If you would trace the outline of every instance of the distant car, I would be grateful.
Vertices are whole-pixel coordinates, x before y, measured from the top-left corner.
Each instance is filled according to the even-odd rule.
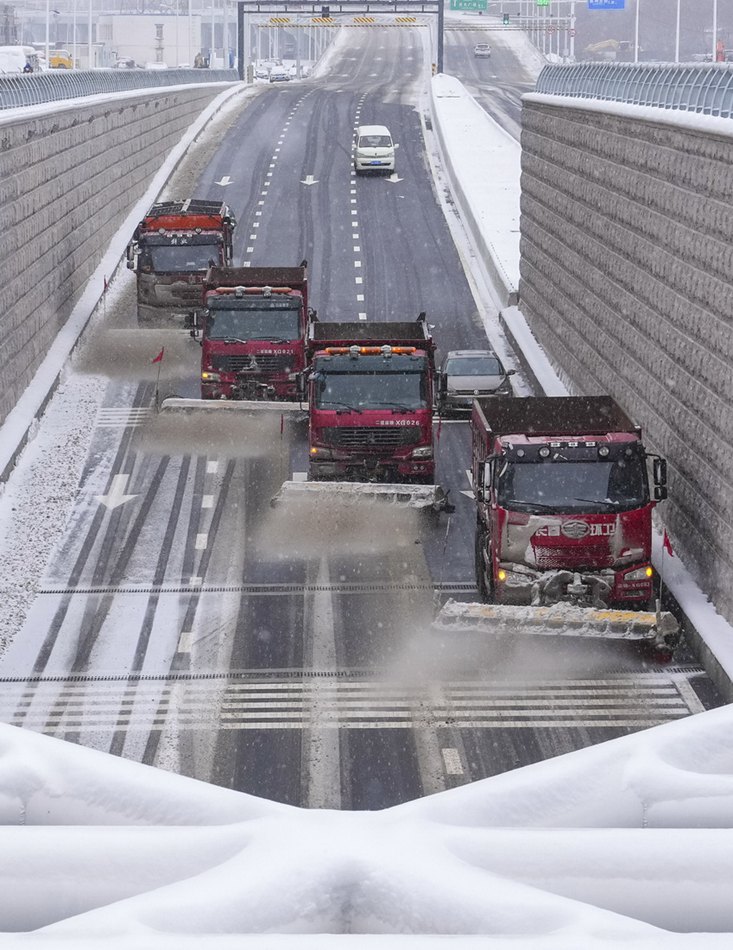
[[[134,59],[130,58],[120,58],[115,62],[114,68],[123,69],[133,69],[138,67]]]
[[[474,57],[479,58],[491,58],[491,49],[489,43],[479,43],[474,48]]]
[[[69,51],[64,49],[57,49],[49,51],[49,66],[53,69],[69,69],[73,68],[74,64],[72,57]]]
[[[269,75],[269,83],[282,82],[286,82],[290,81],[290,76],[289,72],[286,68],[279,66],[272,69]]]
[[[498,356],[492,350],[455,350],[447,353],[441,367],[438,389],[438,408],[442,411],[470,411],[475,398],[494,396],[512,396],[513,392],[510,377],[516,373],[515,369],[506,370]]]

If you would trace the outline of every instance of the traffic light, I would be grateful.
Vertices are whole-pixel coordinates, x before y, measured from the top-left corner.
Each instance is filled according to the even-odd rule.
[[[509,13],[504,12],[506,13],[503,13],[503,25],[508,26],[510,21],[510,17]]]
[[[321,9],[321,17],[324,18],[330,18],[330,6],[323,5]]]

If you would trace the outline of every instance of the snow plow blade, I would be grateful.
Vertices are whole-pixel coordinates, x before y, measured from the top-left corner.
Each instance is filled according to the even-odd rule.
[[[202,411],[214,413],[240,412],[259,413],[267,412],[278,413],[285,413],[291,416],[300,413],[305,421],[307,417],[307,409],[297,402],[254,400],[215,400],[172,397],[168,397],[163,400],[158,408],[158,413],[181,412],[197,412]]]
[[[458,633],[473,632],[495,636],[556,636],[572,638],[609,639],[643,642],[661,651],[671,652],[679,639],[679,624],[670,612],[648,612],[575,606],[561,603],[550,606],[522,606],[475,603],[463,603],[449,600],[442,608],[433,622],[433,629],[438,632]]]
[[[288,498],[333,498],[355,503],[374,501],[413,509],[451,512],[455,509],[448,499],[448,494],[441,486],[385,483],[324,481],[285,481],[278,493],[270,500],[273,508]]]

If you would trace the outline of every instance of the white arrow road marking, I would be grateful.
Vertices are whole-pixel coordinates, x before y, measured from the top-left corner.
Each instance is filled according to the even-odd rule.
[[[137,494],[126,495],[125,492],[129,478],[129,474],[120,474],[113,476],[111,486],[108,494],[101,496],[95,496],[97,500],[111,510],[137,497]]]
[[[232,183],[232,179],[228,176],[222,176],[221,180],[214,183],[218,185],[224,186],[228,185]]]
[[[318,183],[318,181],[314,179],[314,175],[307,175],[305,180],[301,180],[301,183],[307,185],[313,185],[317,183]]]
[[[405,179],[398,177],[397,173],[393,173],[385,179],[388,181],[392,183],[397,183]]]
[[[472,499],[474,498],[474,494],[473,490],[461,490],[460,493]],[[470,485],[473,485],[472,475],[472,471],[470,469],[466,469],[465,471]]]

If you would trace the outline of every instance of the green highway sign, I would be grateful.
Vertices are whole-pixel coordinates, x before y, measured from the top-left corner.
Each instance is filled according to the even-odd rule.
[[[550,2],[550,0],[536,0],[536,4],[538,7],[543,6],[549,6]]]
[[[450,0],[450,10],[465,11],[486,11],[488,6],[487,0]]]

